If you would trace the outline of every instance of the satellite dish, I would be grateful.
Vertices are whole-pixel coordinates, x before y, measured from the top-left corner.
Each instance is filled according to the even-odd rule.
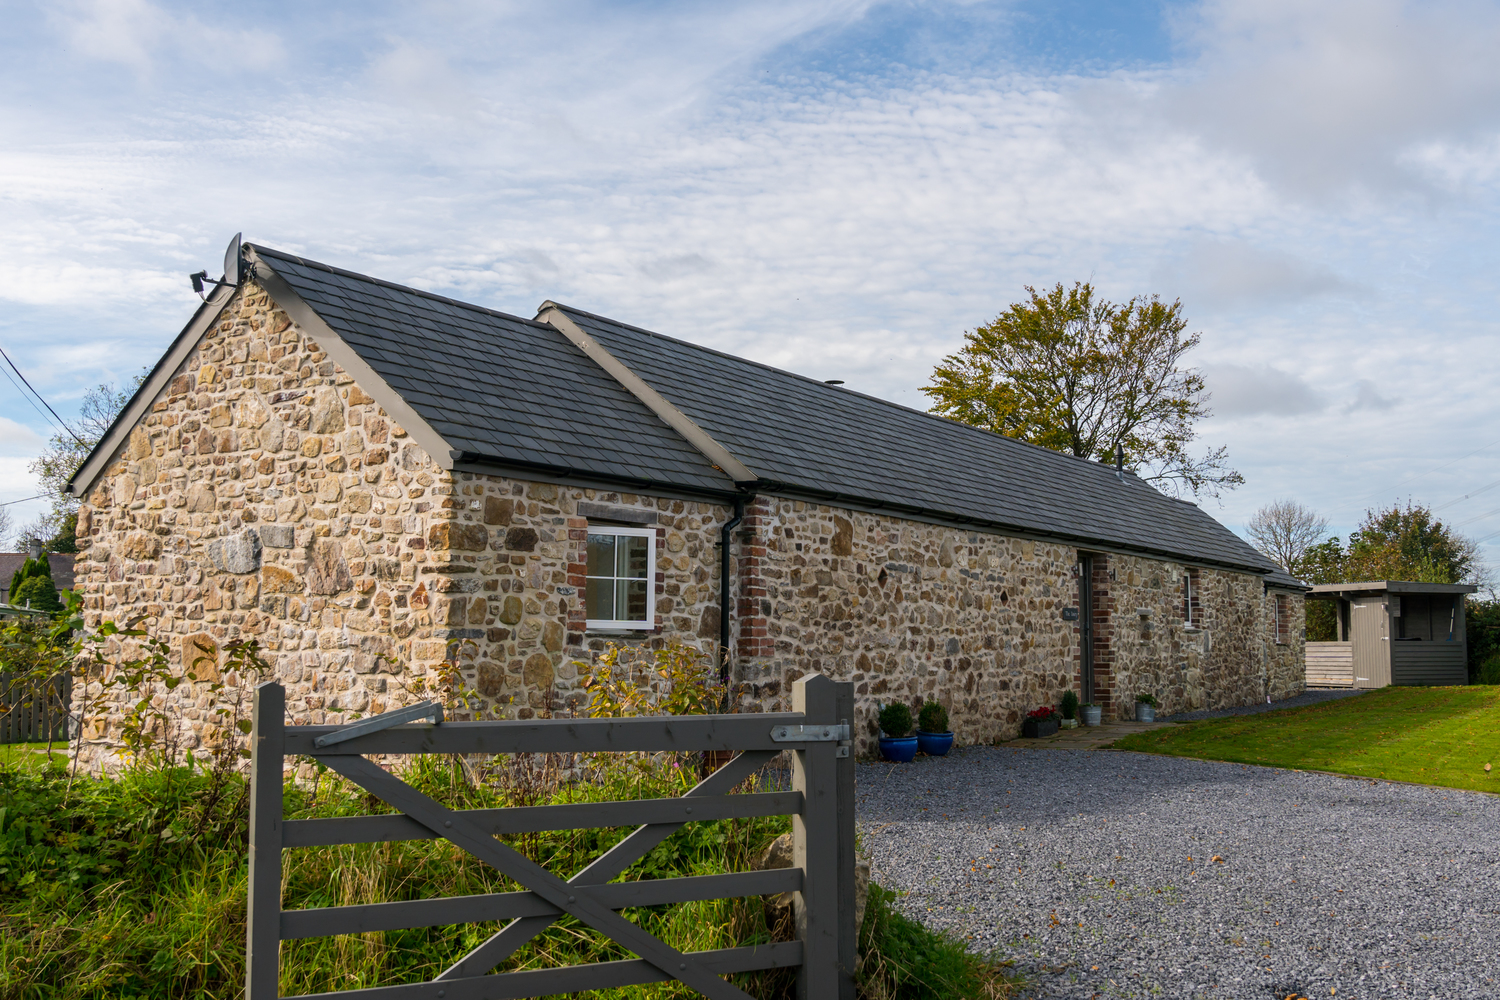
[[[242,233],[237,233],[229,244],[224,257],[224,264],[223,281],[228,284],[238,286],[242,277],[242,259],[241,255]]]

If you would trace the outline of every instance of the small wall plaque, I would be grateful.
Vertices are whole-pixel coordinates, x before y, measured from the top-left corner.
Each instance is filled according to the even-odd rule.
[[[1079,609],[1075,607],[1066,607],[1061,610],[1062,621],[1075,621],[1079,620]]]

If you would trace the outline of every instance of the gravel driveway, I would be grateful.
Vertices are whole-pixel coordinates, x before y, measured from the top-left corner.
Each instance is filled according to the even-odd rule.
[[[1500,796],[1123,752],[977,747],[904,765],[870,764],[858,768],[858,823],[876,882],[907,893],[899,905],[910,915],[968,939],[976,950],[999,949],[1034,980],[1027,997],[1277,998],[1500,997]]]

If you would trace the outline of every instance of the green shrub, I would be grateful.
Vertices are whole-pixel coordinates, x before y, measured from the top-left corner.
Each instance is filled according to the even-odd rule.
[[[1138,694],[1135,699],[1137,703],[1144,704],[1155,707],[1158,703],[1154,695],[1150,694]]]
[[[878,715],[878,722],[881,732],[890,737],[903,737],[909,734],[912,728],[912,718],[910,708],[904,702],[894,702],[883,707]]]
[[[1064,691],[1061,697],[1060,704],[1061,714],[1064,719],[1075,719],[1079,703],[1079,699],[1077,694],[1072,689]]]
[[[1487,685],[1500,684],[1500,651],[1492,654],[1479,665],[1475,683]]]
[[[64,606],[50,576],[40,575],[33,575],[24,580],[10,596],[10,604],[19,607],[28,607],[54,614],[63,610]]]
[[[947,710],[939,703],[935,701],[926,701],[918,713],[918,729],[930,733],[949,733],[949,720]]]

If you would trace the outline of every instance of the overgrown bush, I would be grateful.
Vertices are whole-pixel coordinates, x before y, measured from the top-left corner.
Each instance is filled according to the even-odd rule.
[[[918,713],[918,729],[928,733],[949,733],[949,719],[947,711],[941,704],[935,701],[926,701]]]
[[[909,734],[912,728],[912,718],[910,708],[902,702],[894,702],[880,709],[878,720],[878,724],[882,733],[889,737],[903,737]]]

